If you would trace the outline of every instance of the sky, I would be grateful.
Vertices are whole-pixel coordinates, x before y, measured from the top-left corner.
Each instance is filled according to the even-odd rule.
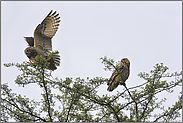
[[[127,87],[132,87],[144,83],[145,81],[137,76],[139,72],[150,72],[156,63],[162,63],[170,68],[168,72],[180,72],[182,69],[182,1],[176,1],[172,2],[168,1],[139,2],[129,1],[95,1],[91,2],[69,1],[40,2],[12,1],[3,1],[1,4],[1,83],[7,83],[14,92],[23,94],[32,99],[33,98],[39,100],[41,91],[36,84],[31,84],[23,88],[13,83],[17,75],[22,74],[15,67],[7,68],[2,65],[5,63],[21,63],[28,60],[27,56],[24,53],[24,49],[28,46],[23,37],[33,36],[34,29],[47,15],[52,10],[57,11],[62,19],[58,30],[52,40],[53,51],[58,50],[61,57],[61,66],[51,74],[55,77],[58,77],[64,79],[69,76],[73,78],[80,77],[86,79],[86,77],[94,78],[92,77],[102,76],[108,78],[111,76],[112,72],[108,71],[104,71],[100,58],[106,56],[119,62],[123,58],[128,58],[130,61],[130,75],[128,80],[126,81]],[[172,105],[177,100],[181,87],[175,89],[175,93],[167,96],[167,93],[162,96],[169,98],[166,105]],[[124,87],[120,86],[115,90],[112,93],[107,91],[107,84],[101,87],[99,91],[100,94],[108,94],[112,95]]]

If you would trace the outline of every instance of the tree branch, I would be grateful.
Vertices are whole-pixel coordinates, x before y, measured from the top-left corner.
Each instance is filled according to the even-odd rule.
[[[180,104],[179,102],[178,105],[179,106],[175,106],[169,110],[166,111],[168,112],[165,112],[154,120],[153,122],[156,122],[163,117],[168,117],[166,116],[172,117],[170,116],[175,114],[174,110],[175,111],[178,110],[178,112],[181,108],[182,110],[182,102],[181,104],[182,100],[181,100]]]
[[[127,87],[126,88],[126,83],[124,86],[131,98],[135,103],[136,115],[136,122],[139,122],[138,107],[137,104],[138,106],[138,104],[131,94]]]
[[[42,75],[43,79],[42,77],[43,81],[43,85],[45,90],[46,96],[46,100],[48,107],[48,112],[49,118],[51,122],[53,121],[51,116],[50,105],[50,101],[49,100],[47,88],[44,80],[44,69],[46,68],[42,68]]]
[[[69,121],[68,120],[69,114],[71,110],[73,103],[73,99],[70,105],[69,110],[68,110],[65,122]]]
[[[26,113],[39,119],[43,121],[44,122],[46,122],[46,120],[38,116],[33,114],[33,112],[29,112],[22,109],[14,102],[15,103],[12,103],[9,101],[5,99],[0,98],[2,99],[1,100],[5,101],[16,108],[20,111],[24,113]],[[4,105],[4,107],[5,107],[5,106]],[[6,106],[6,108],[7,108],[7,107]],[[9,108],[9,110],[10,110],[10,109]]]

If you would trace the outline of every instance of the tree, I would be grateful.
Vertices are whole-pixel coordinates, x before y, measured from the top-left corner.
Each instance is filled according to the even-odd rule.
[[[180,111],[182,108],[181,102],[182,98],[181,92],[178,97],[178,101],[177,101],[166,109],[162,104],[166,102],[166,98],[160,99],[160,102],[156,96],[156,95],[160,93],[165,92],[172,93],[175,87],[182,86],[182,80],[181,76],[182,72],[179,73],[175,72],[171,74],[167,72],[169,67],[163,65],[163,63],[157,64],[155,65],[153,70],[148,73],[142,72],[137,75],[145,81],[140,85],[129,88],[125,85],[123,90],[112,96],[106,94],[100,95],[97,94],[97,89],[102,85],[107,83],[108,78],[98,77],[92,79],[87,77],[87,79],[77,78],[76,79],[70,78],[61,79],[57,78],[53,78],[49,70],[45,69],[49,64],[48,60],[41,56],[37,56],[34,63],[30,64],[26,62],[20,63],[11,63],[3,64],[7,67],[11,67],[14,66],[19,69],[22,73],[16,77],[15,83],[23,87],[27,86],[30,84],[36,84],[43,90],[41,94],[42,98],[39,102],[28,98],[19,94],[13,93],[11,89],[8,86],[8,84],[3,84],[1,87],[1,122],[7,122],[11,119],[20,122],[53,122],[57,121],[62,122],[127,122],[144,122],[149,121],[150,117],[152,121],[166,121],[164,122],[172,121],[179,117],[180,117]],[[113,59],[109,59],[106,57],[101,58],[105,70],[113,71],[118,66],[119,62],[115,62]],[[157,108],[162,112],[159,114],[154,114],[154,113]],[[170,82],[165,78],[175,78],[175,80]],[[52,90],[55,89],[59,91],[59,93],[53,93]],[[56,101],[60,103],[60,105],[56,105]],[[131,111],[128,116],[128,112]]]

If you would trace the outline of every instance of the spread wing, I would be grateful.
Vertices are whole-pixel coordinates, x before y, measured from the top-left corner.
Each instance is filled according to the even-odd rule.
[[[48,55],[49,53],[52,49],[52,44],[51,40],[52,38],[56,33],[57,32],[60,20],[59,14],[56,14],[56,10],[53,14],[52,11],[52,9],[49,14],[46,17],[36,28],[34,32],[34,47],[40,52],[42,53],[40,54]]]
[[[28,46],[33,47],[34,45],[34,38],[32,37],[24,37],[24,38],[28,44]]]

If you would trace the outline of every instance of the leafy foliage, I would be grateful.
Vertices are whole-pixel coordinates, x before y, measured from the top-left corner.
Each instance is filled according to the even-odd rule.
[[[162,104],[166,102],[166,98],[158,100],[156,95],[163,92],[172,93],[175,87],[183,86],[181,84],[182,80],[181,76],[182,72],[178,73],[176,72],[171,74],[167,72],[168,67],[163,65],[163,63],[157,64],[155,65],[153,70],[148,73],[142,72],[137,75],[145,82],[140,85],[129,88],[125,87],[121,92],[117,92],[117,94],[112,96],[105,94],[99,96],[97,89],[102,85],[107,84],[108,78],[99,77],[93,78],[87,78],[86,80],[81,78],[64,78],[66,79],[53,78],[50,71],[45,68],[49,65],[48,60],[41,56],[35,58],[35,62],[32,64],[25,62],[21,64],[16,64],[12,63],[4,64],[4,66],[9,67],[14,66],[19,69],[22,73],[16,77],[15,83],[23,87],[27,86],[30,84],[36,84],[43,90],[41,94],[42,97],[40,101],[36,101],[12,92],[12,88],[11,90],[6,83],[1,86],[1,108],[1,121],[8,122],[11,118],[18,122],[57,122],[55,121],[63,122],[138,122],[147,122],[151,117],[152,121],[163,121],[167,122],[175,120],[178,117],[180,117],[180,111],[182,108],[181,102],[183,96],[180,94],[177,101],[171,106],[166,109]],[[106,57],[101,58],[105,70],[112,71],[118,66],[119,62],[115,62],[113,59],[109,59]],[[157,108],[162,111],[160,114],[153,114]],[[175,78],[175,80],[169,82],[166,78]],[[59,90],[59,93],[53,93],[52,90]],[[130,111],[130,114],[126,113]]]

